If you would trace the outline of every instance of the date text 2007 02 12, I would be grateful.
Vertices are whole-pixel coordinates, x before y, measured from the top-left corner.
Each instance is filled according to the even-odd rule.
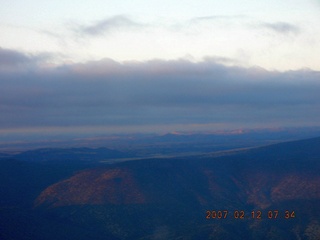
[[[296,217],[295,211],[289,210],[282,211],[276,210],[270,210],[266,211],[254,210],[250,212],[247,212],[243,210],[236,210],[232,211],[224,210],[207,210],[206,213],[206,219],[225,219],[229,218],[240,219],[292,219]]]

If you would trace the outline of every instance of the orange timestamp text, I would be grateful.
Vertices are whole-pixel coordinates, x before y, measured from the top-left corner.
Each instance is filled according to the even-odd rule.
[[[208,219],[239,219],[288,219],[292,219],[296,217],[296,215],[295,211],[291,210],[285,210],[281,211],[277,210],[251,210],[253,211],[237,210],[232,211],[224,210],[208,210],[207,209],[205,218]]]

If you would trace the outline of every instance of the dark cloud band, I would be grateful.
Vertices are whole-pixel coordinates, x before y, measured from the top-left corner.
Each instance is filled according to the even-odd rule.
[[[302,126],[319,123],[320,117],[320,94],[320,73],[312,70],[291,71],[285,72],[268,71],[260,68],[244,68],[220,64],[209,58],[201,62],[196,63],[185,60],[166,61],[158,60],[142,62],[126,62],[120,63],[109,59],[81,64],[66,65],[53,68],[26,69],[19,72],[0,70],[0,130],[18,128],[100,126],[121,126],[141,128],[145,125],[204,124],[214,124],[227,123],[231,125],[251,124],[255,126],[263,126],[268,123],[272,123],[284,126],[291,124]]]

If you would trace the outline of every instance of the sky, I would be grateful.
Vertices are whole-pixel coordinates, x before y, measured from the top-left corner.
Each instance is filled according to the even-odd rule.
[[[318,126],[320,118],[320,0],[250,0],[200,1],[152,0],[120,1],[108,0],[74,1],[24,0],[6,1],[0,0],[0,137],[2,141],[17,140],[38,136],[84,134],[90,135],[132,132],[166,132],[180,130],[214,130],[244,128],[295,126]]]

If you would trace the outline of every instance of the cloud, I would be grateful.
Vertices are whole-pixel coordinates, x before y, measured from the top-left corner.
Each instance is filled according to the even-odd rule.
[[[83,34],[90,35],[101,35],[112,30],[118,29],[129,28],[135,28],[145,26],[142,24],[138,23],[123,15],[117,15],[97,22],[93,24],[84,26],[78,26],[77,31]]]
[[[266,28],[270,30],[274,31],[278,33],[286,34],[291,33],[296,34],[300,32],[300,28],[298,26],[284,22],[278,22],[274,23],[261,23],[260,27]]]
[[[32,57],[20,52],[8,49],[6,49],[0,48],[0,66],[5,66],[14,65],[25,64],[31,61],[32,61]]]
[[[214,21],[221,20],[226,21],[233,20],[231,21],[238,20],[242,20],[248,18],[247,16],[243,15],[209,15],[211,16],[206,16],[196,17],[191,19],[190,22],[194,22],[194,23],[198,22],[207,21]]]
[[[320,72],[309,70],[290,71],[284,72],[268,71],[261,68],[245,68],[220,64],[213,58],[207,58],[201,62],[193,62],[183,59],[167,61],[163,60],[156,60],[141,62],[130,61],[126,62],[117,62],[111,59],[106,59],[99,61],[59,66],[52,68],[41,68],[30,71],[10,72],[0,71],[0,132],[10,129],[45,128],[65,128],[76,129],[83,128],[134,129],[141,132],[145,127],[158,131],[160,126],[164,128],[172,126],[207,125],[211,124],[232,126],[236,127],[293,126],[317,125],[320,120],[320,98],[319,94],[320,84]]]
[[[48,59],[52,57],[50,54],[46,53],[37,54],[37,55],[33,54],[29,54],[17,51],[16,50],[6,49],[0,47],[0,69],[4,69],[21,67],[32,66],[40,62],[43,62]]]

